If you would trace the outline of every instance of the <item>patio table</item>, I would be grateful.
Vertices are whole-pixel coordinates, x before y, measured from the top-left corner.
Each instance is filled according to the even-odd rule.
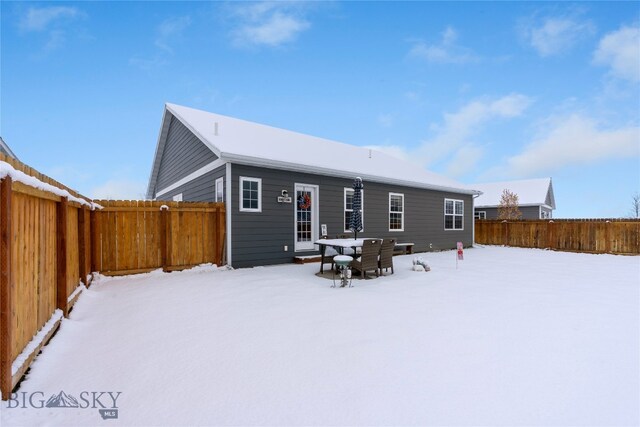
[[[344,249],[352,248],[355,254],[357,248],[363,246],[365,239],[356,239],[348,238],[346,239],[321,239],[313,242],[320,247],[321,256],[321,260],[320,273],[323,273],[323,269],[326,249],[328,247],[333,247],[339,254],[344,255]]]

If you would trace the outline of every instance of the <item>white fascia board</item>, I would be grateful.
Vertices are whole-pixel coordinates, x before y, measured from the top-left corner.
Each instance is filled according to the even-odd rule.
[[[185,120],[176,112],[168,105],[166,107],[173,115],[175,117],[186,127],[204,144],[218,157],[221,158],[222,156],[220,150],[202,135],[188,122],[190,121]]]
[[[185,184],[194,180],[207,173],[224,165],[226,161],[219,159],[217,159],[212,162],[197,170],[181,179],[177,181],[173,184],[159,191],[155,194],[155,198],[159,197]]]
[[[222,152],[221,157],[233,163],[251,166],[264,167],[306,173],[343,178],[348,179],[348,172],[337,170],[285,162],[252,157]],[[452,187],[440,186],[431,184],[377,176],[358,173],[361,178],[366,181],[383,183],[415,188],[420,188],[438,191],[472,195],[479,194],[479,191]]]
[[[155,197],[152,193],[155,186],[157,180],[156,178],[159,171],[159,166],[160,161],[159,154],[162,138],[166,124],[167,114],[167,109],[165,105],[162,118],[159,133],[157,139],[156,147],[153,159],[153,163],[151,168],[146,196],[149,200]]]

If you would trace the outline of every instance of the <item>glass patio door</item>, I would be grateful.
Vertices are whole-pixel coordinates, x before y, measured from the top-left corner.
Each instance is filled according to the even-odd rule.
[[[318,187],[313,185],[300,184],[296,184],[295,189],[295,203],[294,207],[295,211],[295,251],[310,251],[315,249],[314,241],[318,240]]]

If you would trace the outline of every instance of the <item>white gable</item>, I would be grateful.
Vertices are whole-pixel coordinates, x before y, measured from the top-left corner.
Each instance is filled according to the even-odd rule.
[[[178,119],[197,136],[217,155],[224,161],[329,175],[351,177],[360,176],[365,180],[396,183],[402,185],[436,189],[468,194],[476,193],[466,186],[446,177],[428,171],[415,164],[398,159],[381,152],[298,133],[173,104],[166,104],[166,110]]]
[[[547,196],[551,186],[551,178],[543,178],[541,179],[536,179],[512,181],[474,184],[473,188],[484,192],[475,201],[475,207],[490,207],[499,205],[501,196],[504,188],[518,195],[519,201],[519,205],[523,206],[538,205],[542,205],[546,204]],[[555,208],[555,202],[552,197],[552,203],[551,207]]]

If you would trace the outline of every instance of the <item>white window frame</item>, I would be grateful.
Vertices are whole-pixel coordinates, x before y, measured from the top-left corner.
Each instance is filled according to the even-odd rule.
[[[220,177],[215,180],[214,193],[215,198],[215,202],[224,202],[225,198],[224,197],[224,177]],[[218,194],[218,189],[219,185],[221,187],[222,193],[220,198],[218,197],[219,193]]]
[[[261,212],[262,204],[261,205],[262,199],[262,178],[249,177],[239,176],[239,210],[242,212]],[[250,182],[257,182],[258,186],[258,208],[243,208],[243,184],[245,181]]]
[[[486,211],[476,211],[474,215],[475,219],[486,219]],[[455,207],[454,208],[455,210]]]
[[[389,192],[389,196],[388,201],[389,199],[388,212],[388,227],[390,232],[403,232],[405,228],[405,200],[404,193],[399,193]],[[399,213],[395,211],[391,212],[391,202],[392,196],[398,196],[402,198],[402,202],[401,209],[402,207],[401,216],[401,229],[391,229],[391,213]]]
[[[445,231],[464,231],[464,200],[457,199],[453,199],[445,198],[444,201],[443,211],[444,213],[443,220],[444,218],[443,225]],[[453,216],[453,223],[452,221],[453,228],[446,228],[446,216]],[[449,214],[446,210],[446,206],[448,201],[453,202],[453,214]],[[455,228],[455,217],[461,217],[462,219],[461,223],[462,227],[460,228]],[[462,214],[456,214],[456,202],[460,202],[462,205]]]
[[[174,201],[178,202],[182,202],[183,200],[183,193],[179,193],[175,195],[174,195],[172,199]]]
[[[353,209],[347,209],[347,193],[352,193],[355,191],[351,188],[345,187],[343,194],[343,225],[346,225],[346,212],[353,212]],[[362,233],[364,230],[364,190],[361,190],[362,209],[360,210],[362,219],[362,224],[363,228]],[[345,229],[344,232],[349,233],[353,231],[349,229]]]

